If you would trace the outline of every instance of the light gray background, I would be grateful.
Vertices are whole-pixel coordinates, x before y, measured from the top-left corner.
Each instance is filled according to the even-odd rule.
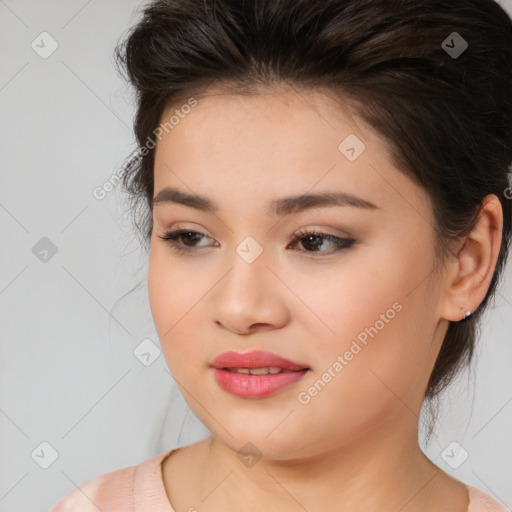
[[[146,257],[139,248],[122,196],[114,190],[102,200],[94,199],[93,190],[102,185],[122,166],[125,156],[135,147],[131,130],[134,108],[130,90],[114,72],[112,52],[118,39],[137,19],[142,3],[131,0],[90,0],[56,1],[0,0],[0,60],[1,152],[0,224],[2,235],[0,277],[1,336],[0,381],[0,512],[46,511],[68,491],[99,474],[137,463],[166,449],[194,442],[208,433],[189,410],[171,378],[162,354],[148,367],[132,354],[145,337],[158,344],[147,300]],[[512,269],[509,261],[505,278],[484,324],[472,377],[465,373],[444,398],[438,434],[425,449],[434,462],[460,480],[486,491],[511,509],[512,505],[512,444],[509,437],[512,420]],[[456,469],[449,467],[440,454],[455,440],[470,454],[467,460]],[[56,51],[44,60],[30,46],[45,30],[59,43]],[[58,252],[44,263],[31,250],[42,237],[49,238]],[[41,467],[52,451],[40,443],[48,442],[59,455],[46,470]],[[501,2],[511,12],[511,2]]]

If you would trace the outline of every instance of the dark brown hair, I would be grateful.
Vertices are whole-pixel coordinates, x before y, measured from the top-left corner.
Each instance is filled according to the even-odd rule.
[[[210,85],[236,93],[257,94],[260,87],[285,84],[306,88],[325,88],[352,102],[359,116],[387,141],[396,167],[426,191],[431,199],[440,261],[449,254],[452,243],[471,232],[486,194],[498,195],[504,212],[502,243],[494,274],[484,301],[467,321],[450,323],[424,397],[431,401],[471,359],[481,314],[493,293],[508,254],[512,219],[511,202],[506,193],[512,159],[512,20],[494,0],[155,0],[144,7],[141,19],[116,48],[116,59],[121,72],[136,89],[137,107],[134,129],[139,147],[126,163],[122,182],[132,201],[135,224],[145,243],[151,238],[154,150],[147,147],[166,109],[191,97],[198,98]]]

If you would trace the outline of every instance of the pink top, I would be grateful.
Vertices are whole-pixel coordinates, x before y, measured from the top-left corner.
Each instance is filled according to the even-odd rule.
[[[78,488],[73,489],[60,500],[49,512],[103,512],[140,512],[144,511],[159,512],[175,512],[168,499],[163,482],[161,462],[179,447],[163,452],[136,465],[123,468],[97,476],[87,481]],[[470,501],[467,512],[508,512],[503,506],[481,491],[468,485]]]

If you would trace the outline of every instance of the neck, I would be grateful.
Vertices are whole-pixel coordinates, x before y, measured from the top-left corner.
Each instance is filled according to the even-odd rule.
[[[407,425],[401,418],[401,423],[387,425],[372,432],[366,432],[358,439],[323,450],[308,446],[308,451],[315,454],[283,460],[273,459],[263,457],[250,467],[243,466],[236,452],[213,436],[204,443],[201,461],[203,469],[197,482],[197,495],[203,498],[201,511],[230,509],[251,510],[274,509],[290,511],[311,510],[326,510],[354,512],[373,510],[384,512],[425,512],[446,507],[447,502],[453,505],[450,510],[466,512],[468,500],[466,487],[436,467],[422,452],[417,441],[417,428],[411,428],[411,421]],[[254,504],[252,508],[248,508],[248,504]]]

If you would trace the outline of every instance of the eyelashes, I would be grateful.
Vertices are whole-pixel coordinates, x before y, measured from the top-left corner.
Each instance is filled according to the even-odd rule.
[[[302,243],[303,246],[313,248],[313,250],[299,250],[299,252],[303,252],[311,254],[330,255],[340,252],[351,247],[357,240],[346,238],[342,238],[315,230],[302,230],[292,236],[292,244],[295,246]],[[203,246],[187,245],[188,243],[193,244],[198,242],[203,238],[209,238],[208,236],[198,231],[183,229],[178,229],[165,232],[163,236],[157,236],[162,240],[168,244],[171,249],[179,253],[198,253],[198,248]],[[334,245],[334,249],[328,251],[316,249],[323,247],[324,240]]]

